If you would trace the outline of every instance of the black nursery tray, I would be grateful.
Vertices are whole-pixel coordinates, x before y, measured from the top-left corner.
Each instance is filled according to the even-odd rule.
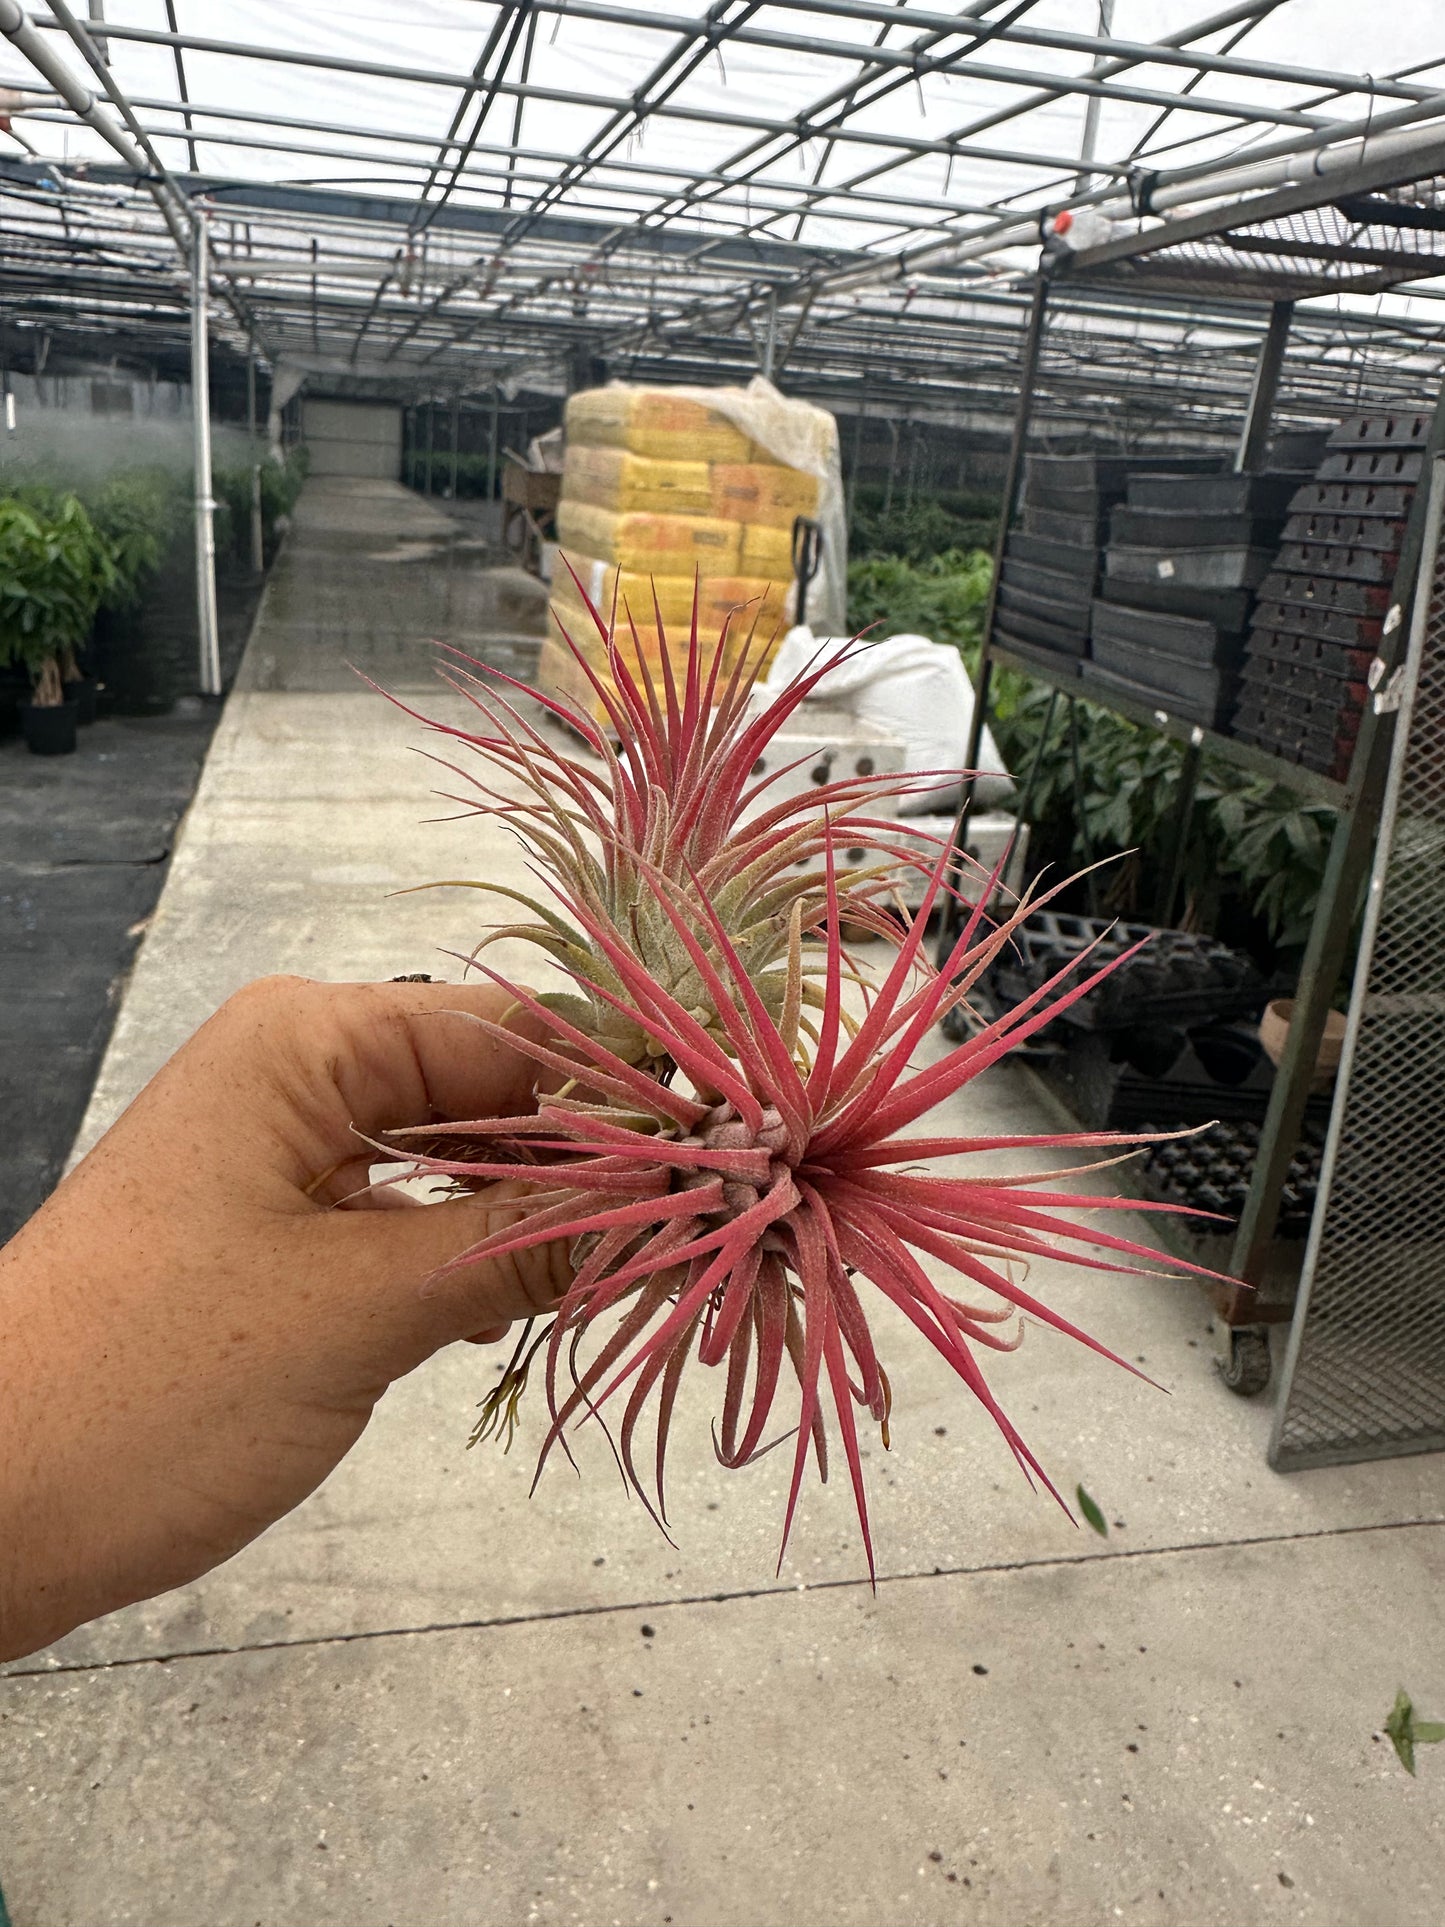
[[[1250,635],[1246,663],[1262,657],[1325,673],[1349,682],[1365,682],[1375,651],[1370,647],[1352,647],[1326,637],[1312,636],[1256,626]]]
[[[1113,509],[1110,522],[1111,542],[1154,549],[1169,555],[1179,550],[1244,546],[1273,546],[1280,534],[1282,517],[1226,513],[1210,514],[1191,509],[1181,511],[1148,509],[1122,505]]]
[[[1291,514],[1343,514],[1400,519],[1408,515],[1415,490],[1413,485],[1378,484],[1371,482],[1326,482],[1311,480],[1290,499],[1289,508]]]
[[[1151,1198],[1203,1214],[1196,1220],[1183,1220],[1184,1227],[1206,1237],[1220,1232],[1219,1218],[1237,1222],[1243,1212],[1258,1155],[1260,1130],[1256,1122],[1242,1120],[1216,1123],[1197,1135],[1150,1146],[1143,1155],[1141,1171],[1144,1189]],[[1318,1191],[1325,1134],[1324,1124],[1316,1118],[1305,1123],[1301,1142],[1287,1170],[1276,1229],[1279,1236],[1296,1239],[1307,1236]]]
[[[1245,645],[1242,631],[1221,630],[1210,622],[1166,612],[1135,608],[1098,598],[1092,604],[1091,631],[1095,641],[1150,650],[1204,666],[1228,667],[1237,661]]]
[[[1146,946],[1067,1011],[1061,1020],[1078,1030],[1111,1031],[1159,1021],[1178,1026],[1261,1009],[1267,989],[1250,959],[1211,938],[1146,925],[1041,911],[1027,918],[989,973],[995,995],[1013,1004],[1028,996],[1097,941],[1081,971],[1064,980],[1063,992],[1076,985],[1080,978],[1142,942]]]
[[[1330,451],[1342,449],[1406,449],[1423,447],[1428,438],[1432,415],[1427,411],[1405,411],[1385,414],[1371,414],[1354,416],[1339,424],[1329,435],[1328,446]]]
[[[1242,687],[1263,702],[1272,703],[1284,693],[1294,699],[1305,699],[1341,716],[1348,710],[1362,708],[1367,692],[1367,685],[1363,676],[1354,679],[1294,660],[1252,653],[1245,665]]]
[[[1093,576],[1066,573],[1016,559],[1011,551],[1004,559],[1001,586],[1029,599],[1031,610],[1049,620],[1086,623],[1088,606],[1092,598]]]
[[[1343,614],[1383,618],[1390,605],[1389,588],[1358,582],[1347,578],[1290,572],[1283,568],[1271,573],[1259,587],[1260,604],[1273,603],[1310,609],[1328,609]]]
[[[1265,749],[1285,762],[1292,762],[1341,782],[1348,778],[1358,720],[1354,719],[1354,728],[1336,723],[1313,726],[1256,701],[1252,693],[1245,693],[1238,703],[1231,732],[1235,737]]]
[[[1060,541],[1028,533],[1015,533],[1009,537],[1005,559],[1006,563],[1016,560],[1040,568],[1063,573],[1076,583],[1081,580],[1092,583],[1097,575],[1099,550],[1092,540],[1084,544]]]
[[[1022,511],[1023,527],[1028,537],[1087,551],[1093,556],[1092,568],[1097,569],[1097,555],[1103,539],[1103,514],[1097,507],[1080,515],[1054,510],[1025,499]]]
[[[1042,650],[1053,656],[1070,658],[1076,661],[1087,653],[1088,637],[1086,632],[1035,619],[1022,610],[1001,607],[994,626],[997,643],[1006,649],[1017,643],[1028,649]]]
[[[1237,544],[1226,546],[1181,548],[1170,550],[1124,544],[1112,542],[1106,554],[1105,569],[1108,581],[1124,586],[1139,583],[1159,584],[1191,591],[1217,591],[1255,588],[1266,577],[1274,563],[1274,547]]]
[[[1321,511],[1308,511],[1293,514],[1289,517],[1281,534],[1286,543],[1323,543],[1331,546],[1395,552],[1399,550],[1403,529],[1403,517],[1368,516]]]
[[[1087,643],[1087,602],[1069,606],[1019,588],[1005,576],[998,589],[998,606],[1010,616],[1010,625],[1018,633],[1027,636],[1030,632],[1022,624],[1041,625],[1046,632],[1039,640],[1054,646],[1066,646],[1068,639],[1076,640],[1079,653],[1083,653]]]
[[[1102,600],[1136,610],[1162,611],[1203,621],[1222,631],[1237,632],[1247,627],[1254,604],[1254,591],[1250,589],[1220,590],[1200,590],[1168,580],[1125,582],[1114,580],[1105,583]]]
[[[1312,478],[1308,469],[1254,474],[1217,473],[1187,476],[1151,474],[1131,477],[1126,498],[1129,509],[1205,515],[1245,515],[1277,520],[1284,517],[1295,493]]]
[[[1280,572],[1306,574],[1374,584],[1389,584],[1393,582],[1398,556],[1397,549],[1382,550],[1369,547],[1310,542],[1287,541],[1280,546],[1276,567]]]
[[[1420,449],[1365,449],[1332,451],[1320,465],[1317,477],[1319,481],[1341,481],[1361,483],[1400,484],[1417,482],[1422,472],[1424,456]]]
[[[1266,600],[1262,597],[1256,609],[1256,626],[1278,632],[1299,634],[1340,643],[1349,647],[1376,647],[1383,636],[1383,618],[1379,616],[1362,616],[1335,610],[1327,605]]]
[[[1121,456],[1090,452],[1061,455],[1030,454],[1025,468],[1025,492],[1031,499],[1039,489],[1093,492],[1097,494],[1121,496],[1132,478],[1146,474],[1176,474],[1199,475],[1218,472],[1222,459],[1215,456],[1185,457],[1162,452]]]
[[[1111,693],[1213,728],[1222,728],[1229,715],[1236,682],[1234,672],[1189,663],[1158,653],[1143,653],[1131,646],[1121,647],[1094,636],[1091,660],[1084,662],[1081,672],[1084,684],[1097,686],[1105,697]]]
[[[1133,1031],[1075,1033],[1068,1050],[1052,1058],[1043,1069],[1050,1082],[1057,1083],[1081,1122],[1093,1129],[1174,1128],[1222,1120],[1263,1122],[1274,1074],[1252,1023],[1221,1022],[1181,1029],[1167,1024],[1141,1026]]]

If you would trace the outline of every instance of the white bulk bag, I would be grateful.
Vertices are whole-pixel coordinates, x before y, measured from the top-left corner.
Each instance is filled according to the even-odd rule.
[[[961,771],[973,714],[973,689],[957,649],[919,635],[905,634],[858,646],[847,660],[827,671],[809,698],[852,714],[863,732],[900,740],[905,746],[905,771]],[[822,661],[846,647],[846,639],[816,638],[808,627],[794,627],[784,639],[759,695],[776,694],[813,662]],[[985,810],[1009,798],[1013,786],[990,733],[985,727],[980,746],[975,802]],[[897,809],[904,815],[936,812],[958,802],[960,778],[953,773],[900,800]]]

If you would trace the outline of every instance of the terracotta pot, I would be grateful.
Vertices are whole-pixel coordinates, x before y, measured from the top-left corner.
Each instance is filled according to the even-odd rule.
[[[1264,1050],[1276,1067],[1280,1064],[1294,1012],[1294,999],[1276,999],[1267,1006],[1259,1026],[1259,1037]],[[1339,1065],[1346,1028],[1346,1019],[1342,1013],[1333,1009],[1328,1012],[1316,1059],[1314,1084],[1326,1084],[1334,1078]]]

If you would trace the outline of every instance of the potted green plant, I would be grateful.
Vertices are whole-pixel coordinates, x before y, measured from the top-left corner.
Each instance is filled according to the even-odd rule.
[[[20,705],[22,729],[29,749],[38,754],[73,753],[81,705],[76,685],[82,681],[77,654],[89,635],[99,601],[114,572],[107,548],[78,498],[67,494],[50,500],[16,497],[0,500],[0,659],[24,664],[31,676],[31,699]]]
[[[158,468],[136,468],[115,473],[87,498],[92,522],[107,545],[113,568],[96,617],[96,646],[111,708],[123,714],[162,714],[175,701],[174,668],[168,651],[147,620],[147,602],[161,571],[174,562],[189,519],[185,478]]]

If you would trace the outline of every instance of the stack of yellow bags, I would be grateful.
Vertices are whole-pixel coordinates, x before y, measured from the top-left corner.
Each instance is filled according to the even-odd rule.
[[[585,683],[557,633],[561,629],[601,667],[601,642],[581,592],[608,618],[617,595],[619,639],[633,648],[622,605],[629,607],[644,657],[655,666],[660,659],[657,611],[673,653],[687,646],[696,588],[700,636],[715,638],[731,612],[729,634],[732,656],[753,636],[759,653],[781,638],[786,619],[785,599],[792,580],[792,531],[795,518],[817,513],[817,478],[772,460],[723,414],[675,391],[616,386],[575,394],[566,408],[567,450],[557,522],[560,552],[552,577],[553,630],[543,663],[553,681],[577,696]]]

